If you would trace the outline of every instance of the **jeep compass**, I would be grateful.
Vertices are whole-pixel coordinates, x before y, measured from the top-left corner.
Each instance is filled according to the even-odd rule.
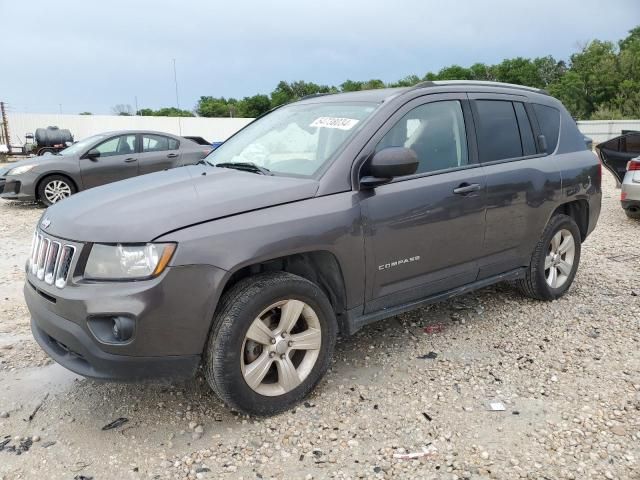
[[[464,81],[423,83],[414,87],[314,96],[278,108],[246,126],[209,155],[206,163],[129,179],[82,192],[48,208],[37,225],[26,270],[25,295],[35,339],[54,360],[80,375],[105,380],[140,380],[159,377],[189,377],[201,369],[212,389],[231,407],[250,414],[268,415],[283,411],[308,395],[328,369],[337,335],[346,336],[373,322],[501,281],[513,281],[526,296],[549,302],[567,293],[578,269],[582,243],[595,227],[601,204],[601,167],[563,105],[543,91],[515,85]]]

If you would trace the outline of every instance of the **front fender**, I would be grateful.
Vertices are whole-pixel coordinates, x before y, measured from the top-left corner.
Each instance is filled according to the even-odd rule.
[[[173,241],[179,244],[171,264],[178,265],[208,264],[227,271],[229,276],[245,266],[299,253],[327,251],[334,255],[343,273],[347,308],[362,304],[364,297],[364,238],[362,233],[360,208],[356,192],[346,192],[277,206],[240,214],[185,228],[160,237],[156,241]]]

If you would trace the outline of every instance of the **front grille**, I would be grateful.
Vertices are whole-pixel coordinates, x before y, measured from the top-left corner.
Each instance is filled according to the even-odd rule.
[[[37,231],[34,235],[29,262],[30,271],[32,275],[50,285],[54,285],[58,288],[63,288],[66,284],[70,273],[72,260],[76,251],[75,247],[45,236]]]

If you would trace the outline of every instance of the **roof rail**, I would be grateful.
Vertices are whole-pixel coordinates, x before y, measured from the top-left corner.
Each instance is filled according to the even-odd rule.
[[[546,90],[522,85],[501,82],[469,80],[435,80],[433,81],[425,81],[414,85],[412,89],[416,89],[420,88],[453,85],[458,86],[456,85],[480,86],[515,89],[529,91],[542,94],[549,95],[549,94]]]

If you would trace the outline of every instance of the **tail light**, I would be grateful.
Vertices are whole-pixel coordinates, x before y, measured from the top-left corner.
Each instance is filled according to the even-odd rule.
[[[626,170],[629,171],[640,171],[640,158],[636,158],[629,161],[627,164]]]

